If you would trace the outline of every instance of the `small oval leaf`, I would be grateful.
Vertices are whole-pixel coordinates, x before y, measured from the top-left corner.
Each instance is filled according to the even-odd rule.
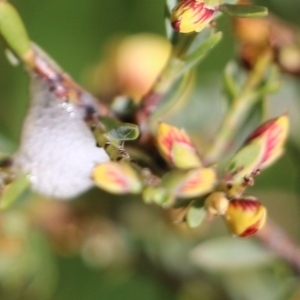
[[[186,217],[186,221],[188,225],[190,228],[194,228],[200,226],[205,219],[207,213],[205,208],[203,207],[201,207],[191,206],[188,211]]]
[[[106,134],[107,139],[113,142],[114,141],[123,141],[134,140],[138,138],[139,134],[139,128],[137,125],[129,123],[122,123],[116,127],[112,129],[108,132]]]
[[[219,6],[219,10],[226,14],[230,16],[235,17],[253,18],[264,17],[268,15],[268,9],[265,7],[253,5],[239,5],[223,4]]]
[[[25,56],[30,50],[30,41],[27,32],[18,12],[16,10],[11,4],[5,1],[0,1],[0,30],[1,34],[4,38],[11,49],[21,58]]]

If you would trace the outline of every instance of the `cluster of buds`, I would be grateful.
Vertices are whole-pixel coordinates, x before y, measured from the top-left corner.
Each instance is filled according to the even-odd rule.
[[[208,216],[222,216],[229,230],[235,235],[242,237],[247,237],[252,235],[264,226],[266,219],[266,209],[256,198],[242,195],[247,186],[254,184],[254,177],[259,174],[259,170],[268,166],[278,158],[283,153],[283,149],[288,133],[288,117],[285,113],[284,115],[271,119],[263,124],[251,133],[239,151],[234,155],[225,171],[225,173],[219,181],[220,185],[216,185],[216,178],[208,175],[213,168],[204,167],[197,150],[191,140],[184,131],[164,123],[160,123],[158,127],[157,138],[158,147],[163,157],[172,165],[178,169],[185,169],[185,172],[195,172],[195,170],[203,170],[200,177],[185,185],[185,189],[201,190],[201,193],[176,193],[178,198],[197,197],[207,195],[204,204],[204,208]],[[179,183],[179,176],[173,175],[177,172],[172,172],[167,176],[168,180],[171,176],[173,184]]]
[[[253,67],[255,63],[262,54],[267,51],[271,52],[274,60],[282,71],[296,76],[300,76],[300,49],[298,41],[300,33],[298,29],[273,16],[269,16],[266,18],[234,18],[234,28],[235,34],[240,42],[240,56],[243,63],[246,67],[251,68]],[[240,0],[239,4],[251,4],[251,1],[247,0]]]
[[[187,33],[195,31],[198,32],[200,31],[211,22],[217,10],[218,6],[214,5],[210,5],[205,2],[200,0],[180,0],[178,4],[173,8],[171,16],[171,23],[174,30],[184,33]]]
[[[264,226],[266,219],[267,212],[265,207],[258,201],[253,197],[246,197],[234,199],[229,200],[224,192],[213,192],[206,198],[205,203],[205,207],[209,215],[214,216],[223,216],[224,220],[231,232],[235,235],[242,237],[247,237],[252,235]]]

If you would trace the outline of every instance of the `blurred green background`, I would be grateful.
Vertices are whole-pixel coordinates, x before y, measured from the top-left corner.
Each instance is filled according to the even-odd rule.
[[[232,239],[220,221],[192,230],[172,225],[161,209],[145,205],[133,197],[114,197],[94,189],[71,203],[46,202],[38,197],[33,197],[31,204],[1,213],[0,256],[0,299],[111,300],[121,299],[128,300],[142,299],[147,300],[174,299],[181,300],[212,299],[255,300],[300,299],[299,279],[293,267],[268,251],[253,238],[242,240]],[[113,37],[148,32],[164,35],[163,0],[92,0],[88,1],[56,0],[14,0],[13,3],[23,18],[32,40],[44,49],[77,81],[85,86],[88,82],[87,69],[98,62],[108,41]],[[268,207],[269,216],[281,226],[296,242],[300,242],[300,184],[300,151],[298,121],[300,114],[299,80],[285,75],[282,80],[283,86],[279,93],[271,97],[269,112],[270,117],[289,110],[292,118],[292,136],[287,148],[287,154],[259,177],[255,186],[251,191]],[[230,20],[222,16],[218,25],[224,33],[224,39],[197,69],[197,83],[188,103],[171,120],[174,124],[185,126],[194,135],[212,136],[223,112],[221,78],[222,71],[229,60],[235,58],[237,53]],[[0,44],[0,95],[1,99],[0,120],[0,143],[2,152],[12,152],[17,149],[22,124],[28,104],[28,79],[22,67],[13,68],[5,57],[3,44]],[[299,26],[300,0],[260,0],[257,4],[266,5],[273,12],[287,21]]]

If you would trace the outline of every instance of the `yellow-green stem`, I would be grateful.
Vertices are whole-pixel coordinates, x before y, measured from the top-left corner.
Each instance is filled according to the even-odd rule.
[[[272,59],[272,55],[270,52],[266,52],[260,57],[246,81],[241,91],[225,115],[218,131],[211,146],[208,150],[205,156],[205,162],[209,164],[215,162],[219,159],[225,154],[228,147],[237,130],[245,119],[247,115],[251,108],[257,100],[257,96],[256,89],[261,82],[264,78],[266,70],[270,64]]]

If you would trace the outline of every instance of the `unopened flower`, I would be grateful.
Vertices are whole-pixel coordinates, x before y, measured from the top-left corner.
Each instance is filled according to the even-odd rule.
[[[280,117],[274,118],[266,122],[255,130],[247,139],[246,144],[251,143],[260,143],[264,146],[264,150],[259,167],[261,169],[269,165],[273,162],[282,154],[284,145],[288,135],[289,126],[289,122],[287,114],[285,114]]]
[[[96,185],[106,191],[112,193],[116,194],[135,193],[139,193],[142,188],[142,184],[136,171],[128,164],[124,162],[115,162],[112,161],[96,165],[93,170],[92,177]]]
[[[196,167],[200,167],[202,164],[196,148],[191,140],[185,131],[173,126],[169,125],[165,123],[160,123],[158,126],[157,137],[157,141],[158,147],[161,153],[166,160],[178,168],[185,169]]]
[[[258,175],[260,170],[268,166],[281,156],[284,149],[284,145],[288,135],[289,123],[287,114],[269,120],[252,132],[241,149],[236,154],[229,163],[227,169],[223,178],[223,182],[229,187],[227,190],[231,197],[237,198],[239,196],[246,186],[253,185],[253,180],[256,175]]]
[[[212,19],[218,7],[211,7],[207,5],[204,1],[196,0],[181,0],[174,8],[171,15],[171,23],[174,30],[184,33],[187,33],[195,31],[198,32],[202,30]]]
[[[167,174],[163,177],[161,185],[165,188],[172,194],[180,198],[190,198],[200,196],[206,194],[212,190],[216,183],[216,173],[214,169],[210,168],[196,168],[188,170],[175,170]]]
[[[229,205],[224,218],[228,226],[232,233],[241,237],[247,237],[252,235],[264,226],[266,219],[266,208],[259,202],[251,198],[247,198],[245,199],[235,199],[230,201]]]

